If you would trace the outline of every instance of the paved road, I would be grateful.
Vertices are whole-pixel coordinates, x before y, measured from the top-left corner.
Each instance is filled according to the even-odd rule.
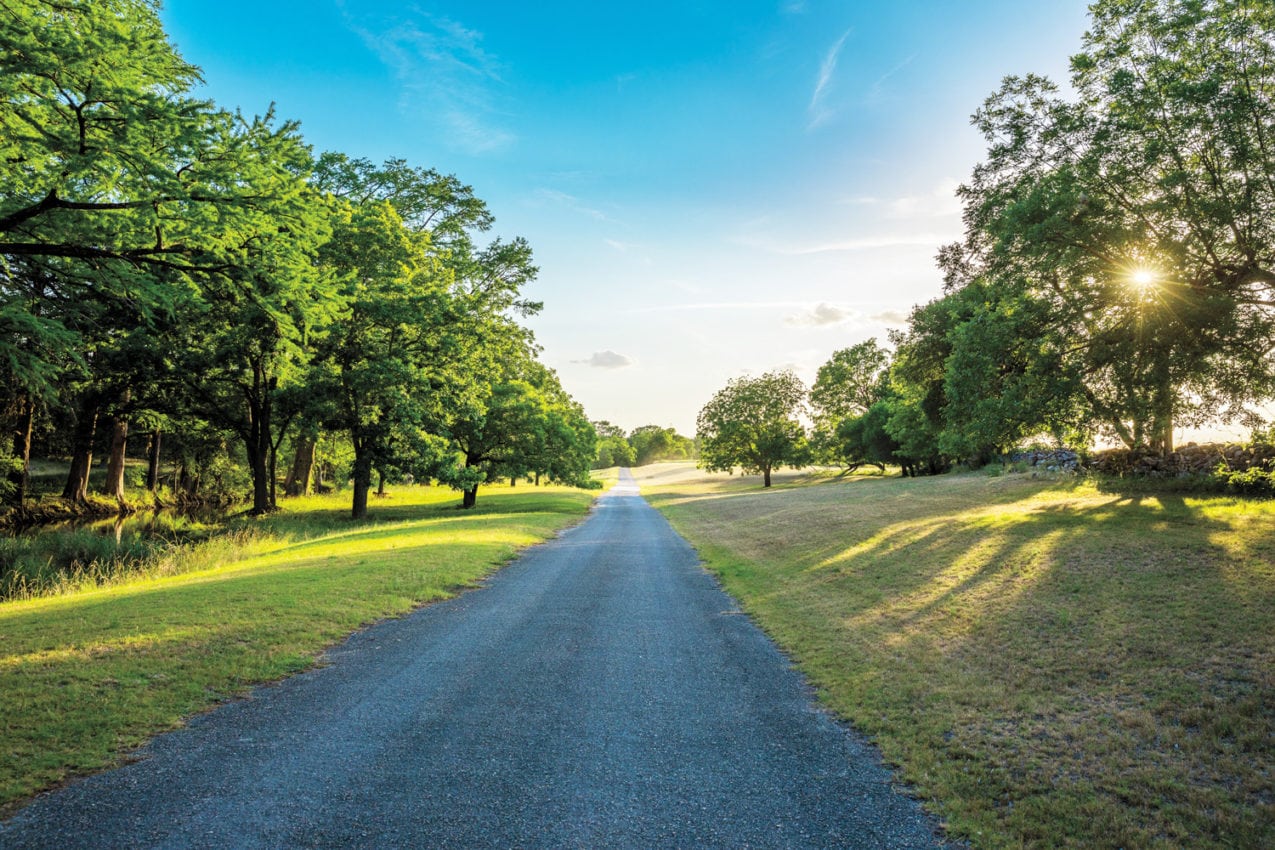
[[[783,657],[699,566],[692,550],[642,498],[626,473],[620,485],[601,499],[589,521],[525,555],[477,590],[361,632],[327,655],[330,664],[227,705],[149,744],[141,761],[41,797],[0,828],[0,847],[273,847],[634,847],[935,847],[934,825],[913,801],[895,792],[872,750],[813,706],[809,691]]]

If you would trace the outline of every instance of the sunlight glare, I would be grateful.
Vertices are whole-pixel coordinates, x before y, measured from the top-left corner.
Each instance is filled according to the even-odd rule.
[[[1130,275],[1130,279],[1134,286],[1141,290],[1146,290],[1153,286],[1157,280],[1157,276],[1155,272],[1147,268],[1135,268]]]

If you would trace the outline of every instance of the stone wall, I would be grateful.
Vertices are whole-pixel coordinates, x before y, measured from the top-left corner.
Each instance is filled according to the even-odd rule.
[[[1190,443],[1164,457],[1138,450],[1114,449],[1093,453],[1085,465],[1087,469],[1105,474],[1162,477],[1213,474],[1219,467],[1231,471],[1244,471],[1254,468],[1269,470],[1275,468],[1275,445],[1256,443],[1247,445],[1231,444],[1198,444]]]

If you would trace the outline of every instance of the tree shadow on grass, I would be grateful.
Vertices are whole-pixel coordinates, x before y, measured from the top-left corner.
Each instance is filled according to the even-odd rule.
[[[978,810],[990,795],[1028,794],[1054,818],[1077,821],[1076,800],[1102,801],[1087,840],[1112,838],[1135,845],[1151,842],[1156,834],[1225,836],[1200,813],[1215,810],[1235,829],[1260,832],[1261,797],[1254,780],[1274,767],[1268,745],[1275,730],[1275,716],[1254,706],[1270,705],[1275,586],[1252,552],[1275,547],[1275,523],[1256,524],[1244,516],[1178,493],[1137,492],[1109,497],[988,505],[931,515],[918,512],[882,523],[850,547],[830,533],[765,582],[766,605],[783,607],[821,634],[814,647],[841,646],[885,685],[871,693],[856,685],[839,686],[844,711],[869,704],[905,737],[948,728],[960,744],[932,742],[929,759],[958,758],[979,781],[953,767],[948,776]],[[1032,828],[1010,807],[996,813],[1009,831]],[[824,670],[838,670],[835,654],[819,663]]]

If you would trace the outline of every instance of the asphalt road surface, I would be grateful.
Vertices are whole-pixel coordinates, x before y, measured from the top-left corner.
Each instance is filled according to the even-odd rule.
[[[232,848],[391,847],[651,848],[776,847],[912,848],[941,846],[934,823],[913,800],[896,791],[873,749],[816,707],[802,678],[700,566],[693,551],[641,497],[627,473],[583,524],[526,554],[479,589],[362,631],[328,654],[326,666],[254,692],[151,742],[134,764],[82,780],[40,798],[0,827],[0,847]]]

